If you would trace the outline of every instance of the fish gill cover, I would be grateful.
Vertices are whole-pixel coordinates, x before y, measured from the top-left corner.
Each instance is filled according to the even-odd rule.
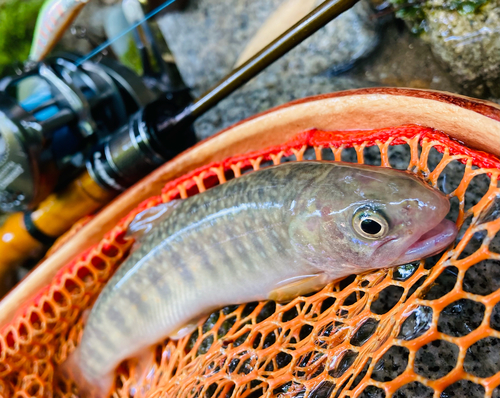
[[[442,255],[395,268],[369,272],[330,284],[317,293],[297,298],[286,304],[262,302],[224,308],[212,314],[193,333],[178,341],[164,340],[155,347],[155,362],[143,386],[136,386],[137,372],[133,360],[122,364],[115,378],[114,397],[127,397],[137,390],[150,397],[197,397],[216,398],[274,396],[289,397],[365,397],[500,396],[500,222],[500,160],[488,154],[472,150],[432,129],[416,126],[403,126],[372,131],[328,132],[314,130],[300,134],[288,143],[205,166],[167,184],[161,193],[140,205],[117,225],[99,244],[77,257],[60,272],[50,285],[24,306],[18,316],[0,332],[0,395],[18,397],[79,396],[75,386],[71,381],[61,379],[55,369],[77,345],[82,332],[82,314],[93,302],[114,270],[127,255],[131,242],[124,240],[124,232],[131,221],[142,209],[178,198],[185,198],[253,170],[291,160],[315,159],[352,161],[389,167],[405,168],[422,176],[431,184],[449,196],[452,206],[449,217],[456,222],[460,230],[456,245]]]

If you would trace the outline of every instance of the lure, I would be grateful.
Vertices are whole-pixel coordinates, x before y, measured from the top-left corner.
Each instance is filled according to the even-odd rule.
[[[79,14],[89,0],[47,0],[42,7],[39,14],[35,28],[35,32],[29,56],[30,61],[37,62],[43,60],[58,42],[66,30]]]

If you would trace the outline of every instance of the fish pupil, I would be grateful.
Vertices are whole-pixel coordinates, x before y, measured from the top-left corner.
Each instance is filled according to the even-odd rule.
[[[373,220],[367,219],[368,220],[363,220],[361,223],[361,229],[366,233],[371,235],[375,235],[379,233],[381,231],[382,227],[379,223]]]

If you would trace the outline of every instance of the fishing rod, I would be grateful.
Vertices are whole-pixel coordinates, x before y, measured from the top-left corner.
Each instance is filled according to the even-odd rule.
[[[186,104],[189,99],[189,93],[182,90],[175,95],[171,93],[163,95],[143,107],[131,116],[129,122],[98,145],[86,161],[85,170],[64,189],[47,197],[36,209],[14,214],[0,230],[0,253],[9,253],[0,259],[0,278],[32,253],[41,251],[67,230],[80,218],[97,210],[112,198],[138,181],[157,167],[193,145],[194,136],[192,125],[195,120],[319,29],[355,4],[358,0],[327,0],[258,53],[197,99]],[[90,62],[87,56],[81,67]]]

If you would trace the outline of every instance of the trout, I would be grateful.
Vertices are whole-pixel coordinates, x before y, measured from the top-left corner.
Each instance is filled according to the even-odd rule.
[[[140,356],[141,352],[167,337],[178,338],[189,333],[204,315],[224,306],[262,300],[288,301],[297,296],[317,290],[336,279],[369,270],[401,265],[438,253],[454,242],[457,231],[454,223],[444,218],[450,209],[449,199],[409,172],[386,168],[338,162],[303,161],[283,164],[250,173],[184,200],[177,200],[146,210],[138,215],[129,227],[129,234],[136,239],[136,247],[103,289],[88,317],[80,344],[71,357],[71,368],[79,374],[77,382],[90,396],[102,397],[109,393],[116,368],[123,360]]]

